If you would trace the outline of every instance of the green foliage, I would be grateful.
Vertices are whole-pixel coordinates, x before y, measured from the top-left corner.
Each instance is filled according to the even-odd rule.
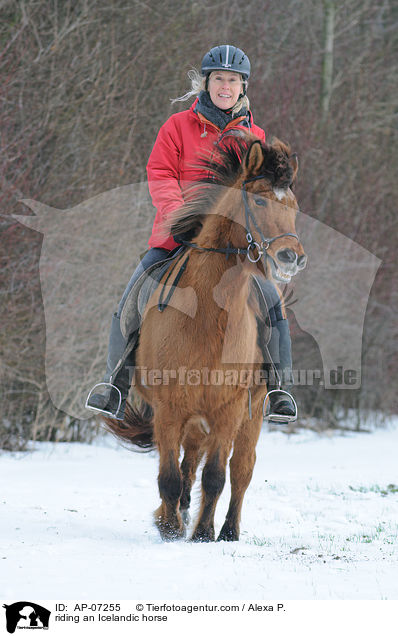
[[[349,486],[350,490],[355,492],[366,493],[372,492],[373,493],[380,494],[381,496],[385,496],[393,494],[398,494],[398,485],[393,484],[389,484],[384,487],[380,486],[376,484],[371,486],[363,486],[357,487]]]

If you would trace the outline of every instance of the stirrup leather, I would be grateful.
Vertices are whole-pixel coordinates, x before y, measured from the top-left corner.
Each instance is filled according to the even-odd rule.
[[[115,418],[119,412],[122,402],[122,397],[120,389],[116,386],[110,382],[101,382],[94,385],[90,391],[88,395],[86,400],[85,407],[86,408],[94,412],[101,413],[109,416]],[[119,402],[116,411],[114,412],[109,411],[92,406],[88,404],[88,403],[93,392],[98,386],[106,386],[110,387],[111,391],[114,389],[118,392],[119,398]]]
[[[270,422],[275,422],[279,423],[288,422],[292,422],[297,420],[297,415],[298,411],[296,402],[294,398],[288,391],[281,389],[274,389],[269,391],[264,398],[263,405],[263,418]],[[282,393],[287,395],[292,401],[294,405],[295,411],[294,415],[270,414],[266,414],[266,399],[273,393]]]

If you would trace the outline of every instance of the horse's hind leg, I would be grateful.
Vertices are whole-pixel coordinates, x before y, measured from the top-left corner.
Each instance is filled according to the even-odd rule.
[[[160,506],[154,513],[155,522],[163,539],[168,541],[177,539],[183,536],[185,532],[179,509],[180,498],[182,493],[183,482],[179,464],[179,454],[181,438],[181,425],[176,423],[177,419],[175,415],[155,412],[154,425],[154,431],[160,457],[158,481],[159,491],[162,502]]]
[[[256,459],[255,449],[261,429],[262,423],[262,417],[256,421],[244,422],[241,427],[234,442],[234,451],[230,463],[231,498],[225,521],[218,537],[217,541],[235,541],[239,540],[239,531],[241,511],[244,495],[250,483]]]

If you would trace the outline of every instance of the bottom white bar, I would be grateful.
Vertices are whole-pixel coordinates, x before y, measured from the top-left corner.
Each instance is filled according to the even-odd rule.
[[[318,636],[358,634],[362,636],[373,636],[378,633],[391,633],[391,626],[395,625],[398,608],[398,601],[257,601],[253,600],[239,601],[168,601],[134,600],[130,601],[28,600],[13,600],[0,601],[0,633],[13,633],[21,635],[35,629],[36,633],[87,635],[96,634],[134,634],[170,633],[176,629],[187,628],[195,632],[207,627],[213,633],[231,627],[235,630],[244,629],[261,629],[273,636]]]

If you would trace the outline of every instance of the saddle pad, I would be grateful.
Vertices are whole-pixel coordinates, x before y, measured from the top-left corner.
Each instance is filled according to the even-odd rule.
[[[122,310],[120,318],[120,325],[123,336],[126,338],[140,327],[142,317],[147,304],[150,298],[158,286],[161,279],[174,260],[180,256],[186,248],[182,247],[167,258],[154,264],[142,273],[133,286],[128,295]]]

